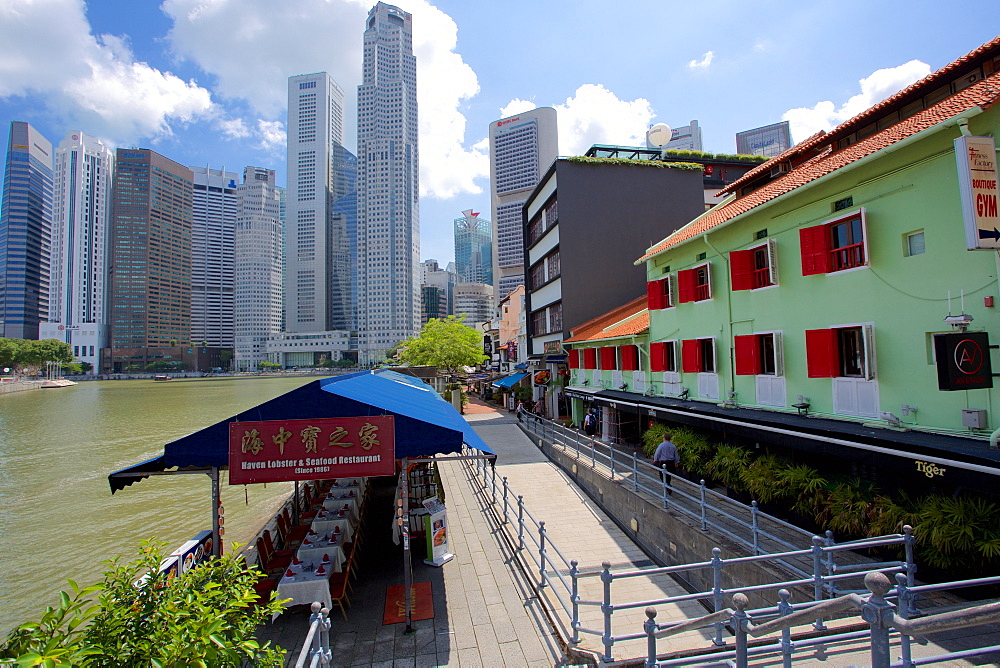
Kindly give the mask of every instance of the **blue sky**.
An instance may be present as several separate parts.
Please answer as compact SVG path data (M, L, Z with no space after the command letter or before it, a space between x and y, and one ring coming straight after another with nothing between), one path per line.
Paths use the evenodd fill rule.
M580 154L593 143L639 144L651 123L685 124L696 118L702 127L706 151L734 152L736 132L787 118L792 122L794 141L831 127L994 37L1000 24L1000 2L984 2L961 9L944 2L819 1L751 3L722 0L710 4L625 0L615 3L588 0L473 2L466 0L415 0L395 3L413 14L420 108L422 258L453 260L452 221L467 207L489 216L487 132L490 121L535 106L555 106L559 113L560 155ZM55 144L70 130L83 130L118 146L146 146L184 164L219 166L238 173L249 164L276 169L283 185L286 77L326 69L345 90L347 99L347 146L354 149L362 30L372 0L94 0L0 0L0 119L5 150L9 120L27 120Z

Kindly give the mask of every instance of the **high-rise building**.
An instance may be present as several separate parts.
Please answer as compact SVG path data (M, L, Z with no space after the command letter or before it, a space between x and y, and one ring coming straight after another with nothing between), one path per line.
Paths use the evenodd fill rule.
M111 325L111 352L115 359L101 361L116 372L131 366L143 368L152 360L151 348L191 343L191 247L194 175L190 169L150 149L118 149L116 153L111 217L112 225L109 308Z
M50 238L53 208L53 159L51 143L28 123L14 120L10 127L0 214L0 336L11 338L38 339L40 324L48 319Z
M243 183L237 187L237 210L234 241L234 325L235 338L234 368L239 371L254 371L266 358L266 340L282 331L283 273L283 222L281 216L281 195L277 186L274 170L250 166L244 169Z
M774 157L792 147L792 140L790 132L790 124L787 120L764 126L741 132L736 133L737 154L759 155L770 157Z
M234 238L237 213L237 174L207 167L190 167L194 177L191 246L191 338L192 343L232 349L234 343Z
M671 129L671 138L667 144L662 148L669 150L681 150L702 151L702 132L697 120L692 120L689 125L675 127ZM650 146L648 142L646 146Z
M398 342L415 335L419 329L420 307L419 260L419 174L416 64L412 46L412 16L396 7L380 2L368 14L364 36L362 82L358 89L358 327L360 355L365 364L381 360L384 352Z
M288 83L288 126L287 151L288 181L286 227L285 332L315 332L353 329L353 311L350 225L353 221L346 205L351 202L355 191L356 157L344 148L344 92L326 72L291 76Z
M454 237L456 266L461 282L493 284L492 227L490 221L479 217L479 214L470 209L462 211L463 216L454 220Z
M494 290L492 286L481 283L461 282L455 286L454 299L454 314L458 316L464 316L464 324L480 332L482 331L481 325L491 320L493 312Z
M98 139L79 131L72 131L67 134L55 150L54 191L54 209L52 227L49 312L47 321L40 325L40 338L54 338L72 345L74 356L81 361L91 364L93 373L98 372L100 351L108 345L108 276L110 231L110 217L114 163L114 152Z
M546 170L558 156L557 118L555 108L543 107L492 122L489 128L489 142L491 181L491 207L494 245L493 251L493 285L497 286L496 295L500 300L519 285L524 285L524 257L522 207Z

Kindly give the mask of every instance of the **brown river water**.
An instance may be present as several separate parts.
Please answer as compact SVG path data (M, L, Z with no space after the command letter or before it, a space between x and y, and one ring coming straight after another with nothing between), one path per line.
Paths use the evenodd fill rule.
M137 555L140 541L149 537L167 542L167 554L201 530L211 528L211 482L207 474L151 477L111 495L106 475L162 453L164 444L316 379L312 377L281 378L255 377L236 379L176 379L165 382L146 380L82 382L73 387L33 390L0 395L0 638L17 625L38 619L45 606L57 603L59 590L68 590L67 577L83 586L98 582L106 566L101 562L119 556L129 559ZM226 515L224 545L248 541L290 492L291 483L229 487L224 477L221 493Z

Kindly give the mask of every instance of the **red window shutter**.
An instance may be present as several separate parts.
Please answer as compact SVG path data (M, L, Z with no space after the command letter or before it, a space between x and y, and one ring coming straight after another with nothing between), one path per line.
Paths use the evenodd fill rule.
M616 352L616 347L612 346L605 346L600 349L601 370L612 370L617 369Z
M587 348L583 350L584 356L584 369L596 369L597 352L597 348Z
M622 366L622 370L627 371L635 371L639 369L638 364L638 348L634 345L620 346Z
M665 349L667 344L664 342L655 342L650 344L649 350L650 352L650 372L662 372L666 370L665 365Z
M828 273L831 269L830 264L830 232L828 226L823 225L799 229L802 270L802 276L822 274Z
M682 369L684 373L697 373L702 371L702 364L701 347L698 339L694 339L682 341Z
M811 378L830 378L838 376L840 363L837 341L836 329L819 329L817 330L806 330L807 375Z
M753 251L749 250L733 251L730 254L730 266L732 290L748 290L753 288L754 257Z
M662 309L664 306L662 297L663 295L663 289L660 281L651 281L647 283L647 305L650 310Z
M695 268L688 270L678 271L677 275L678 279L678 303L694 302L696 299L696 285L697 277Z
M738 375L756 375L760 373L760 365L758 339L756 335L734 336L735 360L735 373Z
M568 364L569 368L574 369L580 368L579 359L579 349L571 349L568 354Z

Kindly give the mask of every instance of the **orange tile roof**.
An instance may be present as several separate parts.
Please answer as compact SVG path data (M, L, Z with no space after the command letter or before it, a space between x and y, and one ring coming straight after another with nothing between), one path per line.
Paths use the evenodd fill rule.
M580 325L571 330L571 337L565 340L564 343L575 343L602 340L634 335L647 331L649 327L649 315L646 302L646 296L642 296Z
M766 184L758 189L707 212L651 248L634 263L639 264L657 254L706 232L736 217L846 166L970 109L977 107L990 108L1000 97L1000 72L996 72L959 92L841 150L835 150L835 139L849 133L846 126L853 130L879 110L912 94L915 89L935 84L945 73L953 71L980 53L1000 48L1000 36L985 45L889 98L828 133L818 133L772 160L756 168L728 188L736 187L780 158L786 160L793 155L804 156L810 152L814 154L793 168L789 173Z

